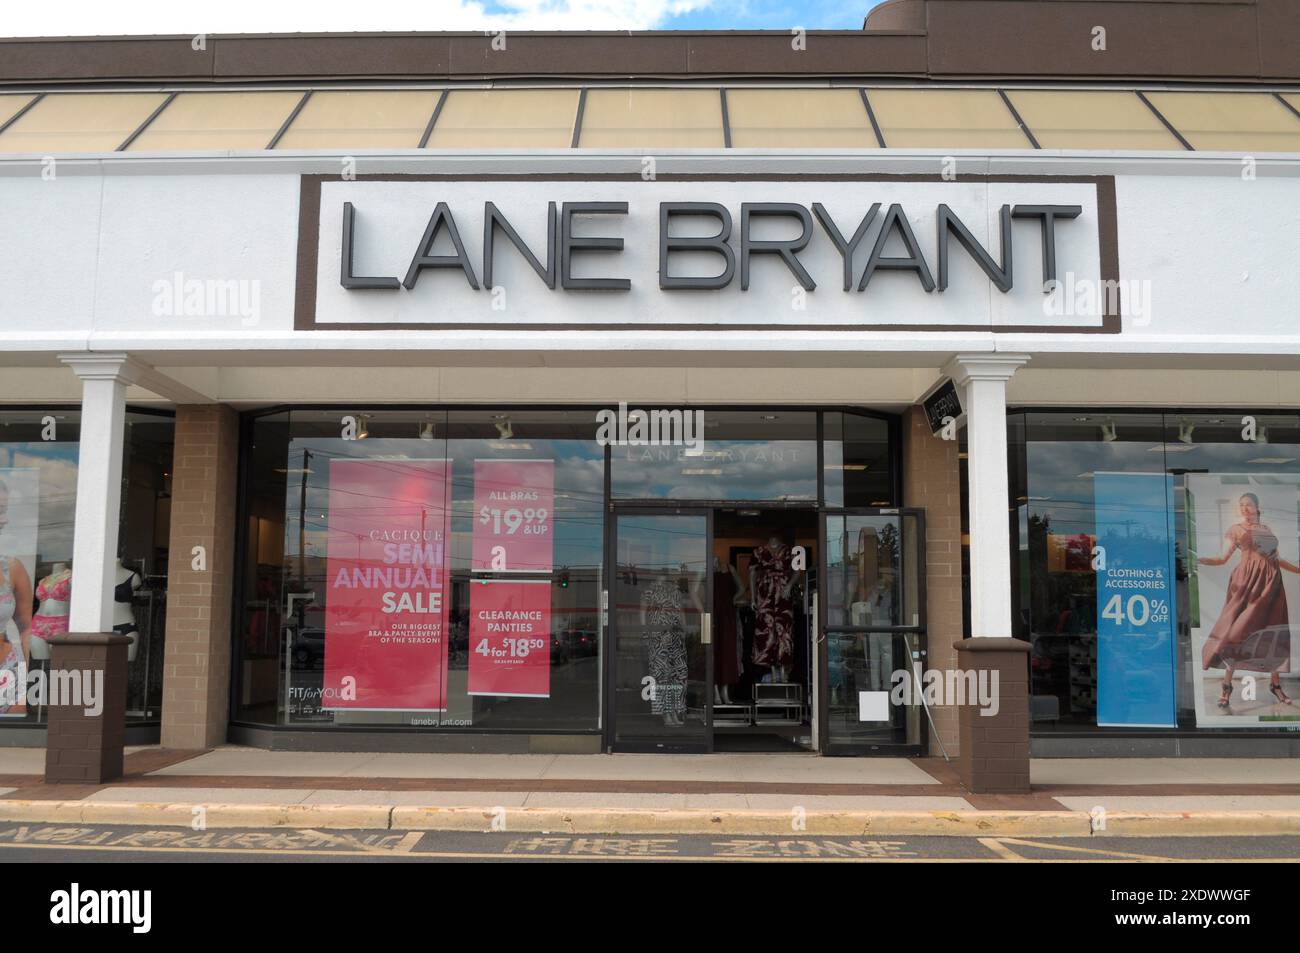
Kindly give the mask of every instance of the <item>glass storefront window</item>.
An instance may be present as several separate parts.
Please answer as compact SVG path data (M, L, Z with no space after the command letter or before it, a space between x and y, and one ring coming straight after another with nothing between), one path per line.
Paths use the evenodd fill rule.
M296 725L308 724L576 731L598 729L600 701L600 601L603 548L604 449L595 442L595 417L589 412L303 411L253 420L242 628L240 719Z
M895 492L894 422L860 413L807 411L703 411L703 446L627 443L610 445L595 410L302 408L248 417L245 422L235 721L285 726L592 733L602 730L612 688L605 599L622 606L619 578L608 578L607 558L617 564L611 511L680 500L744 521L757 505L805 515L810 572L819 560L814 509L819 500L819 422L825 434L823 451L835 459L835 502L890 503ZM875 526L901 546L887 572L872 580L892 588L890 616L880 615L876 626L912 626L919 608L916 525L895 515ZM848 532L855 544L867 525L854 515ZM694 689L683 696L689 709L698 699ZM855 645L846 655L876 650Z
M0 630L4 630L3 664L14 670L20 662L32 671L48 665L50 649L46 639L67 633L71 594L78 577L73 551L80 430L79 409L45 409L37 410L0 410ZM170 489L174 424L171 414L128 411L126 416L115 628L130 638L127 697L127 722L156 722L160 717L170 516ZM43 724L47 713L42 705L31 704L0 711L0 726Z
M899 515L827 515L827 587L826 598L828 626L872 628L915 627L920 625L918 581L919 574L916 518Z
M818 499L817 462L817 416L816 412L765 411L705 411L703 445L672 444L660 445L627 444L611 447L612 495L617 499L679 499L684 500L814 502Z
M834 412L823 414L823 476L825 505L832 507L888 507L896 504L893 465L891 425L888 420L859 414Z
M1279 562L1300 560L1297 504L1300 499L1300 418L1294 415L1234 412L1112 413L1014 413L1009 418L1014 506L1019 535L1015 616L1020 636L1031 642L1031 714L1035 732L1098 726L1099 670L1108 663L1098 633L1159 623L1168 598L1143 596L1131 604L1127 591L1117 603L1110 594L1098 605L1099 556L1112 561L1133 549L1146 528L1116 526L1116 513L1136 518L1141 506L1101 488L1112 473L1168 481L1167 506L1174 558L1167 621L1176 637L1171 673L1126 660L1125 676L1140 668L1147 679L1171 680L1178 728L1287 727L1298 722L1268 689L1274 671L1284 694L1293 694L1289 605L1300 606L1300 586ZM1258 584L1272 592L1268 605L1236 606L1227 591L1237 571L1259 571ZM1284 636L1287 646L1278 660L1241 659L1263 642L1280 645ZM1235 647L1240 673L1222 706L1220 694ZM1257 703L1246 698L1241 679L1254 665ZM1101 523L1116 543L1098 548Z

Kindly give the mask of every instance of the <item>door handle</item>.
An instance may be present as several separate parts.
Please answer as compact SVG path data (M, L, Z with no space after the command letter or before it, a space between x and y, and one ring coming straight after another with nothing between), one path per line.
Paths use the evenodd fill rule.
M711 645L712 641L712 618L710 612L704 612L701 616L701 645Z

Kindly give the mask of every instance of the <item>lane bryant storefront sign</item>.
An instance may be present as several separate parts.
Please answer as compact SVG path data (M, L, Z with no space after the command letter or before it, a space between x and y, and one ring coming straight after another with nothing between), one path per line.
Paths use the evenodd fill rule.
M738 220L727 206L718 202L662 202L658 204L658 286L664 290L721 290L738 281L740 290L749 291L752 262L759 256L779 260L806 292L818 286L801 256L819 230L839 254L842 291L866 292L880 272L910 273L925 292L944 292L949 286L950 263L955 247L970 258L1000 292L1009 293L1015 285L1014 228L1031 229L1040 250L1039 273L1032 277L1046 295L1058 280L1058 233L1083 213L1077 204L1002 204L998 209L997 249L987 248L947 203L934 208L936 244L929 256L916 236L902 203L872 203L857 220L834 217L822 203L748 202L740 204ZM575 234L575 218L628 216L627 201L548 202L545 212L546 246L528 243L493 201L483 203L479 274L467 250L466 235L449 203L440 200L433 209L421 235L412 237L412 250L403 274L358 274L357 222L365 209L350 201L343 203L339 284L351 291L414 291L425 271L460 271L471 290L493 289L497 246L508 243L547 288L571 291L630 291L632 279L617 275L617 266L610 261L606 275L576 275L575 256L619 256L626 242L622 236L594 234L590 225ZM686 256L711 258L717 265L714 274L686 275L673 264ZM673 222L686 219L713 224L706 234L682 234ZM792 237L759 237L760 225L784 222ZM860 249L871 248L859 272Z

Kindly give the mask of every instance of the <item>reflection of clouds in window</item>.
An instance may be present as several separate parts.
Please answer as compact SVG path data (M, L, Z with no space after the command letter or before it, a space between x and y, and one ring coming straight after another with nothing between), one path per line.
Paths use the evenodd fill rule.
M331 459L363 460L381 465L386 457L396 463L451 458L453 469L451 500L444 499L444 505L453 505L453 519L469 519L473 501L473 460L478 459L550 459L555 461L555 512L552 517L556 538L555 561L559 564L577 565L600 560L591 550L601 545L604 484L603 449L591 441L529 439L513 446L504 441L459 439L448 441L401 438L370 438L363 441L345 441L338 437L291 440L286 467L290 473L286 485L286 554L298 553L300 508L305 512L304 553L309 557L326 557L331 533L329 469ZM368 510L389 518L397 501L380 493L370 494L354 485L345 492L354 502L346 516L363 521ZM456 558L464 546L457 538L470 532L468 525L452 535L450 553ZM310 473L301 473L305 453L309 455ZM425 506L425 500L414 500L416 506Z
M78 450L77 443L40 443L0 444L0 468L35 468L39 470L39 498L38 559L43 562L71 559L73 550Z
M612 483L615 496L629 498L769 500L786 499L816 499L816 441L710 441L702 455L687 455L685 446L637 446L613 448Z
M1021 500L1030 515L1050 519L1052 532L1064 534L1092 532L1094 527L1093 473L1099 472L1160 473L1177 470L1214 473L1277 474L1300 474L1300 445L1279 443L1224 442L1187 444L1176 441L1162 442L1158 437L1127 441L1029 441L1027 445L1028 500ZM1121 436L1125 419L1118 417ZM1151 426L1149 419L1143 419L1143 426Z
M1093 473L1098 472L1164 472L1164 455L1146 449L1154 444L1146 442L1123 443L1117 442L1035 441L1027 445L1029 499L1018 501L1026 505L1030 515L1050 519L1052 532L1060 534L1089 533L1094 529L1094 504Z

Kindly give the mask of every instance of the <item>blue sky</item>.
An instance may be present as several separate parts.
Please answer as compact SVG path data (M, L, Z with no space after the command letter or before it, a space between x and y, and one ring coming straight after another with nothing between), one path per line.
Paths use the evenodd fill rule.
M607 30L630 29L860 29L865 13L881 0L597 0L323 0L307 3L266 0L208 0L198 3L169 0L64 0L58 3L34 3L23 0L1 0L0 36L39 36L411 30Z

